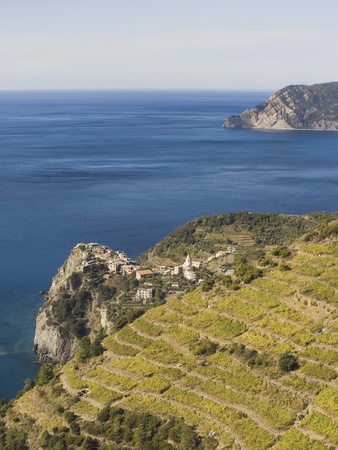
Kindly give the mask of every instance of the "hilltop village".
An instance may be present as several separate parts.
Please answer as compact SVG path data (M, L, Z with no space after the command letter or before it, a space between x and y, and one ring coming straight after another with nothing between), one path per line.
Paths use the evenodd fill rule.
M82 266L83 273L87 274L91 272L104 272L103 279L107 280L116 275L126 276L135 273L138 287L135 292L134 297L134 301L142 301L144 305L149 302L154 298L156 290L154 284L149 281L157 278L157 285L160 278L162 290L161 295L162 299L173 294L184 293L189 284L198 285L202 283L206 275L205 268L207 264L216 259L233 255L236 251L235 247L229 246L224 250L220 250L205 260L193 260L188 253L184 262L180 265L173 266L143 267L127 256L125 252L120 250L115 251L107 246L96 243L87 243L89 244L78 243L75 248L81 250L83 259ZM235 269L231 268L223 269L218 270L226 275L233 275Z

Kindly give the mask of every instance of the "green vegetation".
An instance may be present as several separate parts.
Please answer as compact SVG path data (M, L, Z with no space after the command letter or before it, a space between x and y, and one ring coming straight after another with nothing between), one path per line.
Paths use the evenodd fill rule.
M87 322L86 316L88 305L92 300L92 297L90 292L86 290L80 290L71 295L66 292L57 302L53 302L52 309L52 317L48 321L56 321L59 327L60 332L69 335L73 335L80 338L87 334L88 332L86 328Z
M89 336L83 337L79 342L78 351L76 357L79 362L83 363L87 361L92 357L94 357L102 355L104 351L104 347L102 345L102 341L105 337L105 333L103 329L100 329L97 335L92 342Z
M127 391L134 388L137 384L133 379L107 371L99 367L91 370L86 373L86 377L93 379L95 381L100 382L104 385L109 386L116 387L117 389Z
M216 439L200 438L192 427L187 426L182 419L177 419L173 418L168 421L162 420L155 415L144 412L136 412L127 411L121 408L113 408L107 407L101 411L98 417L98 421L94 423L85 423L85 430L92 435L104 438L116 443L116 447L110 447L114 449L123 448L125 444L129 447L146 450L173 450L177 445L180 450L203 449L210 450L215 449L218 443ZM175 446L169 443L171 440Z
M167 332L169 337L176 343L182 346L188 345L198 341L199 337L199 333L198 333L194 331L178 325L173 325L168 328Z
M160 394L164 393L170 386L170 382L166 380L160 376L156 374L154 374L154 375L148 378L139 384L139 388L140 388L148 392L152 392Z
M191 345L191 350L195 356L209 356L215 353L218 347L218 344L209 340L205 338L198 341Z
M131 323L136 319L144 314L146 310L143 308L132 308L122 307L119 305L114 304L110 304L108 307L108 318L114 322L114 330L117 331L123 328L126 324Z
M334 415L338 414L338 390L334 388L330 387L326 387L326 388L322 390L315 400L316 404L323 408L325 410Z
M286 352L281 355L278 362L280 370L283 372L290 372L298 369L299 368L299 364L297 360L296 356L290 353Z
M338 363L338 352L330 349L327 349L314 346L312 346L305 349L301 356L308 357L317 361L324 364L333 365L336 367Z
M170 344L163 340L161 338L146 348L141 354L153 361L160 363L171 364L176 364L189 365L193 364L194 360L189 357L184 355Z
M54 373L53 368L51 364L45 363L47 364L43 364L40 369L36 380L36 383L41 386L44 385L48 384L54 377Z
M307 436L303 434L300 430L293 428L289 429L278 442L275 447L275 450L324 450L328 448L318 441L311 439Z
M223 339L227 339L244 333L246 329L246 325L242 323L229 318L225 316L222 316L218 313L209 310L205 310L186 320L187 325L199 330L207 331L212 337Z
M143 317L140 317L134 321L134 325L136 329L137 329L143 333L148 335L151 337L155 337L159 336L162 332L162 328L151 323Z
M234 355L238 357L249 365L249 367L257 367L261 366L265 367L269 365L269 355L266 353L260 353L256 350L246 348L245 345L241 344L233 343L229 349L229 354Z
M241 279L245 284L248 284L255 279L263 276L263 271L246 262L240 262L236 267L235 271L235 275Z
M111 333L105 337L103 329L81 337L76 358L62 366L43 365L36 380L26 380L24 388L13 403L0 402L0 448L71 450L80 449L111 450L129 449L200 450L232 449L265 450L331 450L338 446L338 390L336 385L338 361L338 306L335 300L338 293L338 239L334 223L328 229L326 223L319 230L287 246L285 239L293 225L308 226L323 217L320 213L297 222L286 215L279 223L283 236L274 238L278 246L264 247L274 230L262 230L261 250L253 240L260 227L270 227L279 216L262 215L257 219L248 213L239 213L230 225L222 225L222 216L199 223L192 236L184 235L191 243L185 244L184 253L190 245L204 252L220 250L220 242L238 246L236 240L240 235L251 249L249 257L239 250L239 255L230 255L237 264L236 272L231 277L205 270L205 283L186 294L182 294L160 306L146 310L140 303L130 301L122 293L122 285L135 288L137 279L129 276L99 282L99 271L71 276L69 280L78 320L87 321L87 315L81 317L81 297L92 309L89 324L101 322L95 315L95 305L100 304L116 322ZM67 301L62 302L57 314L64 315ZM262 251L264 256L255 261L251 258ZM91 298L82 297L85 291L90 292ZM213 258L214 270L218 258Z
M131 346L122 344L115 340L115 335L110 335L104 340L104 344L106 348L117 355L126 356L134 356L136 355L141 351Z
M144 262L152 258L152 256L164 258L180 263L188 253L197 255L205 253L213 254L229 245L238 243L238 235L245 235L252 239L254 244L260 246L277 245L282 246L312 230L320 223L324 221L331 221L336 218L338 214L322 213L315 213L304 216L291 216L276 214L252 213L244 211L235 213L219 214L207 217L202 217L186 224L176 229L148 252L140 257L140 261Z
M328 438L333 445L338 445L338 423L332 420L323 414L316 411L312 411L300 424L306 429L308 428L323 436Z
M335 370L332 369L321 364L315 364L307 362L301 368L301 372L310 377L318 378L325 381L330 381L337 378L337 374Z
M238 297L230 297L223 298L215 305L215 309L219 312L226 313L239 319L245 322L250 322L258 319L262 317L264 313L264 311L261 307L257 306L253 303L248 303L244 301ZM241 294L244 293L242 289Z
M126 326L124 328L119 331L117 337L118 335L119 340L123 341L123 342L139 346L144 348L148 346L151 342L152 344L152 339L147 338L138 334L131 329L130 327Z

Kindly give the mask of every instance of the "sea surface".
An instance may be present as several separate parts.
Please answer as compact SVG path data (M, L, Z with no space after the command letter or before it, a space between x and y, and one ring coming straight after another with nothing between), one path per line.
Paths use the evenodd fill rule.
M238 113L266 99L272 92L196 91L161 92L157 91L17 91L0 93L0 397L12 399L28 377L34 377L38 369L32 349L36 314L43 301L38 291L48 290L52 278L76 243L95 241L126 252L131 257L135 257L152 246L176 227L199 216L243 210L299 214L317 210L338 211L338 133L330 132L231 130L222 129L222 123L231 114Z

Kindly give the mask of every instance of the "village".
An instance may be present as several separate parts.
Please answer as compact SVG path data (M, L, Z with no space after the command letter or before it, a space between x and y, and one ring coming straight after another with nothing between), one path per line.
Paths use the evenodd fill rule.
M97 271L104 271L103 279L107 280L114 276L125 276L134 273L137 281L137 288L133 296L133 300L146 304L154 301L156 290L154 284L159 285L158 280L161 279L162 297L166 299L188 291L192 286L201 284L204 280L205 272L204 268L213 260L229 256L236 252L236 247L229 246L225 249L217 252L206 260L193 260L188 253L182 265L172 266L163 266L151 268L141 266L135 261L128 257L126 253L120 250L115 251L108 247L97 243L91 243L85 244L81 243L76 246L83 251L83 258L82 269L84 274ZM218 271L229 276L233 275L235 269L231 268L224 269L219 268ZM156 278L157 283L153 283Z

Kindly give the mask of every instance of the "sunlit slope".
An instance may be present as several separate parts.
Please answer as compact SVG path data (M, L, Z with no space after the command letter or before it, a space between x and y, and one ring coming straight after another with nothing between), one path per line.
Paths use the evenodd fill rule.
M143 316L117 333L109 336L104 342L107 349L100 361L92 360L88 365L77 365L71 362L64 367L62 378L63 385L71 394L87 387L87 392L75 406L78 413L92 414L109 403L118 404L128 409L151 412L166 416L181 416L190 424L196 426L199 433L216 437L220 443L220 448L229 447L248 449L313 449L336 448L338 444L338 384L337 380L338 352L338 241L332 237L316 242L301 242L293 247L291 256L285 260L275 258L279 266L237 291L229 291L219 282L212 291L202 295L194 292L149 311ZM283 373L278 364L280 356L287 351L298 357L299 369Z
M221 214L198 218L177 228L152 248L139 257L140 263L145 264L161 265L181 263L188 253L196 258L206 260L209 256L226 249L228 245L236 245L236 253L247 254L251 251L264 248L273 245L283 245L294 240L316 228L322 221L331 221L337 218L337 213L316 212L305 215L288 215L269 213L253 213L246 211L233 213Z

